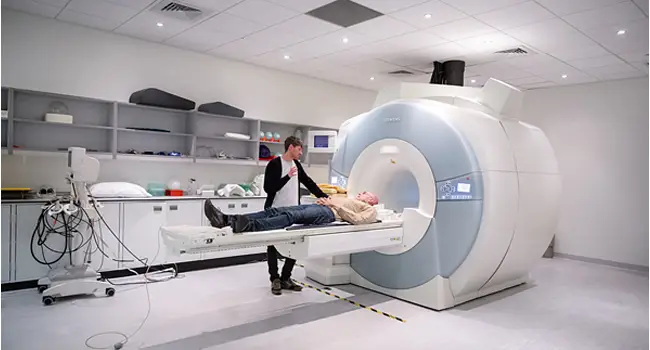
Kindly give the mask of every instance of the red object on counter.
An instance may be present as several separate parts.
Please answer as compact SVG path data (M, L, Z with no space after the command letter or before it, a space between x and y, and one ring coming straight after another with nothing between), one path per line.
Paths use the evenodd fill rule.
M168 189L166 190L165 191L165 195L168 196L183 196L183 190L172 190Z

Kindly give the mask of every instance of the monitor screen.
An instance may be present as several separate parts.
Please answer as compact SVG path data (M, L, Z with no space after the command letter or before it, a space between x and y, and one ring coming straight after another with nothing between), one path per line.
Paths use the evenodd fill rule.
M316 135L315 137L314 135L314 140L313 144L315 148L328 148L329 146L329 135Z
M466 183L458 183L457 186L457 192L465 193L469 193L470 191L471 185Z

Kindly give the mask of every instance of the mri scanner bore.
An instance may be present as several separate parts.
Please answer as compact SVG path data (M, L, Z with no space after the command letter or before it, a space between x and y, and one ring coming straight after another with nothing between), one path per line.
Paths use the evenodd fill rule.
M338 185L347 187L348 193L373 192L381 199L380 206L398 212L397 219L374 224L313 228L293 227L289 229L246 233L240 235L205 227L165 227L161 230L168 245L180 253L186 253L242 246L274 244L283 256L305 260L307 277L326 285L350 283L437 310L446 309L470 300L527 282L530 269L541 256L551 240L556 222L561 182L554 153L544 133L538 128L517 120L522 96L519 90L497 80L491 80L481 89L451 86L407 83L381 91L372 110L347 121L341 126L329 176Z

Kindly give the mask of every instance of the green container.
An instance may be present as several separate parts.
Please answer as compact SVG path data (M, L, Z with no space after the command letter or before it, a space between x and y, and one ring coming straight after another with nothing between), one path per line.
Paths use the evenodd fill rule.
M165 196L165 185L161 183L149 183L147 187L147 192L153 196Z

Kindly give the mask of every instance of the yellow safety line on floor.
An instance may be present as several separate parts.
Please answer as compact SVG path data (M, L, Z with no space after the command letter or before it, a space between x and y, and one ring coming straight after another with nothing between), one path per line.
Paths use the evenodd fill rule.
M313 289L317 291L336 298L340 300L345 301L363 309L369 310L376 313L398 321L399 321L405 324L406 320L389 314L367 306L360 304L356 302L340 296L334 294L311 285L292 279L296 283L301 285L305 287ZM303 267L305 266L300 266Z

